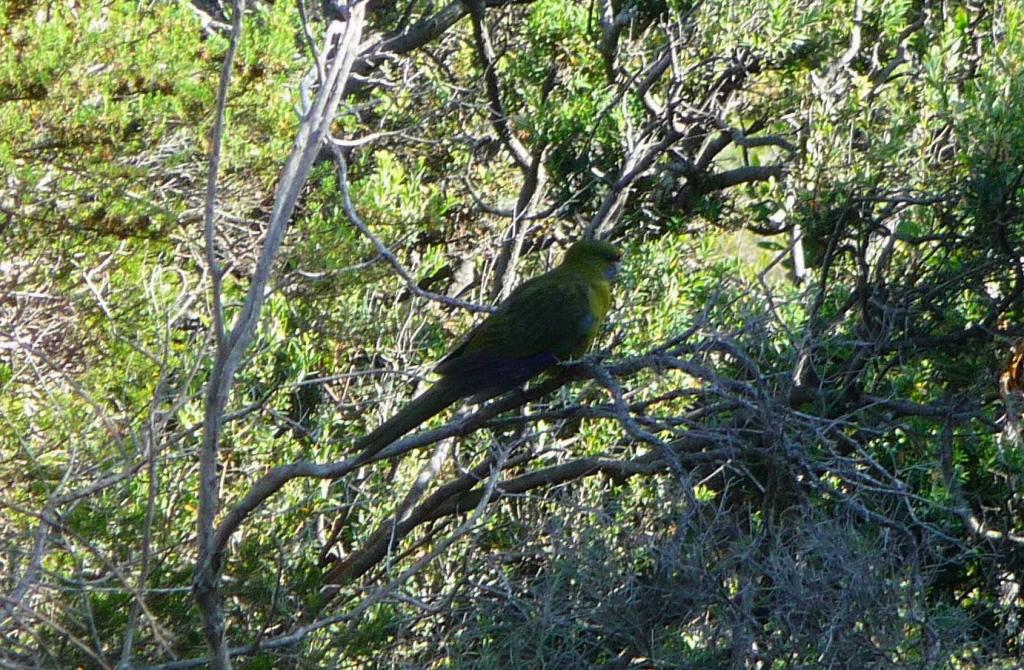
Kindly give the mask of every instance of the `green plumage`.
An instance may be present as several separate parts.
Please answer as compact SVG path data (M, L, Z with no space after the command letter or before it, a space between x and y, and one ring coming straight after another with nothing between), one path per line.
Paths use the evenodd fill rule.
M378 428L364 437L359 446L365 456L376 452L462 398L486 399L515 388L561 362L581 356L588 349L599 332L611 304L610 281L614 276L621 253L617 247L602 241L580 241L571 246L559 266L520 285L452 351L435 368L441 379Z

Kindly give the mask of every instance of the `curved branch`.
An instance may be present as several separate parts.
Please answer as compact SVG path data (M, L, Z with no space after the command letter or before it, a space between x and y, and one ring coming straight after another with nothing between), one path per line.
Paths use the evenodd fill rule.
M395 545L420 525L472 510L485 498L486 490L471 490L485 478L493 464L493 459L487 459L465 474L441 486L398 524L388 522L374 532L364 545L344 559L333 564L325 575L325 582L334 586L330 595L335 595L339 587L364 575L382 560ZM540 487L550 487L596 475L603 475L621 483L637 475L658 473L671 469L653 450L633 459L624 460L596 457L581 458L535 471L498 484L488 502L492 504L504 498L524 494ZM738 452L732 447L703 452L696 451L712 441L703 435L677 440L673 446L673 458L681 464L693 464L725 461L736 456ZM696 453L677 453L683 451L693 451ZM508 463L509 467L519 463Z

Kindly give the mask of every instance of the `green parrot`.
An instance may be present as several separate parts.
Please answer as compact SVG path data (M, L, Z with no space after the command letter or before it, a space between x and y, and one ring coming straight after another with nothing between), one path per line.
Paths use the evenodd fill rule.
M358 447L364 456L376 452L464 397L482 401L513 389L561 362L579 357L585 353L599 332L611 304L610 282L617 272L622 253L616 246L603 241L585 240L574 243L567 251L559 266L520 285L453 350L438 363L435 370L441 377L434 385L411 401L396 414L361 440Z

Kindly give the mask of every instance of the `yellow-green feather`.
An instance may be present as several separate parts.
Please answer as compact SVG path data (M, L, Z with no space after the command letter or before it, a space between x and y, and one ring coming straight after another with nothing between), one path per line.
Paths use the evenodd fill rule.
M560 265L547 273L523 283L438 364L436 371L442 379L403 408L394 416L362 439L357 446L363 457L370 456L464 397L487 398L512 389L560 362L583 355L598 334L611 304L610 277L621 255L617 248L605 241L581 241L570 247Z

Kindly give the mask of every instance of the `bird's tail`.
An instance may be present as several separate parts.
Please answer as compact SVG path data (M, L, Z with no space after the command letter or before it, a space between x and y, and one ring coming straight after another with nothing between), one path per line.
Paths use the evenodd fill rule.
M465 395L460 389L442 379L427 390L409 402L393 416L361 439L356 448L362 458L370 457L418 426L450 406Z

